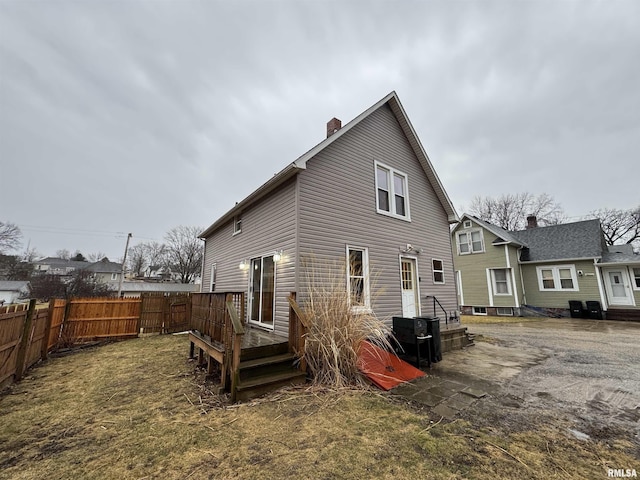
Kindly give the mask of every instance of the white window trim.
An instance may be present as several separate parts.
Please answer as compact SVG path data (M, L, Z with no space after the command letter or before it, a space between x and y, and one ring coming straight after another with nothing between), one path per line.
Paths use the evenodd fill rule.
M240 234L242 231L242 217L239 215L233 217L233 236ZM238 224L239 222L240 224L240 228L237 228Z
M638 291L640 291L640 286L636 286L636 280L635 270L636 270L640 273L640 267L629 267L630 273L629 271L630 276L630 280L632 285L633 290Z
M211 266L210 288L210 292L214 292L216 283L217 263L213 263Z
M574 263L569 265L548 265L536 267L539 290L541 292L546 292L557 291L561 292L574 291L579 291L576 271ZM574 288L561 288L559 269L569 269L570 271ZM554 288L544 288L542 274L542 270L552 270L552 272L554 283Z
M472 227L472 222L469 220L465 220L463 223L463 228L467 229Z
M111 280L117 280L118 276L118 273L115 273L115 272L111 274Z
M472 314L475 315L487 316L487 307L477 307L473 306L472 309ZM484 313L478 312L476 312L476 308L484 308L485 310L485 312Z
M410 213L409 188L408 175L389 166L374 160L375 197L376 199L376 207L377 213L399 219L410 222L411 220ZM384 170L388 171L389 195L389 203L390 211L381 210L379 203L378 188L378 177L377 173L379 167ZM395 189L394 174L404 178L405 192L405 203L406 215L400 215L395 212Z
M456 233L456 243L459 255L465 255L476 254L485 252L485 247L483 231L482 229L473 229L471 230L460 231ZM471 234L475 232L480 232L481 250L473 251L473 243ZM469 240L466 244L470 247L468 252L461 252L460 247L460 235L466 234Z
M496 307L496 314L500 316L514 316L514 311L513 307ZM507 310L507 309L511 312L509 313L500 313L500 309Z
M349 253L352 250L363 251L363 285L364 305L350 305L352 313L367 313L371 312L370 293L369 257L367 247L363 247L351 245L346 245L346 286L349 304L351 304L351 282L349 258L350 258Z
M511 283L510 279L511 277L511 269L507 268L498 268L496 269L491 269L491 275L493 290L493 295L498 296L512 296ZM498 293L497 284L495 273L496 270L506 270L506 277L505 281L507 286L507 293Z
M438 284L440 285L445 284L444 265L444 261L440 259L434 258L431 259L432 267L432 279L434 284ZM442 269L440 270L436 270L434 264L435 261L439 261L441 263ZM442 274L442 281L436 281L435 276L436 271Z

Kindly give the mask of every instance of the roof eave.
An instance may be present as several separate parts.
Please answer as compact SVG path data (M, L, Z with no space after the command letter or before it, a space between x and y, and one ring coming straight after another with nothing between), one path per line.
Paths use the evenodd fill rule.
M233 218L237 214L249 206L272 192L278 187L294 176L301 170L306 168L306 166L298 166L294 161L286 167L241 201L236 204L233 208L228 211L205 230L197 236L198 238L205 239L209 237L213 232Z
M594 260L596 261L602 258L601 257L593 256L586 256L588 257L565 258L546 259L542 260L525 261L519 260L519 264L536 264L540 263L561 262L581 261Z

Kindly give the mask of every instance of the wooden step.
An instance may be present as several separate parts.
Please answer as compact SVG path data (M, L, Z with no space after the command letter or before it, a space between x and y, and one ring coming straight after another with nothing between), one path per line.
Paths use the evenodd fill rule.
M264 358L259 358L240 362L239 368L240 380L243 381L248 380L255 377L259 377L271 373L275 374L277 373L289 371L295 369L294 364L296 357L293 353L285 353Z
M264 358L284 354L288 352L288 342L284 342L247 348L242 348L241 357L241 361L243 362L251 360Z
M285 386L302 384L306 383L306 373L296 369L291 368L289 371L273 373L251 378L247 380L241 380L236 389L236 401L242 401L259 396Z

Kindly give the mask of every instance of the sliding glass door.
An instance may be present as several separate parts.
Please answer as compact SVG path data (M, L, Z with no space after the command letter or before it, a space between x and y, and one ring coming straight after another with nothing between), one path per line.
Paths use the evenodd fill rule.
M249 296L250 304L249 306L250 322L262 326L273 329L275 305L275 266L273 255L251 259Z

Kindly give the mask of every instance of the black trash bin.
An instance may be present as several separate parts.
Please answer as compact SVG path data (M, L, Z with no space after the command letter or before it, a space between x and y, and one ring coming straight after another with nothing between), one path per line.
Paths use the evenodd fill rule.
M435 363L442 360L442 351L440 329L440 321L438 317L426 316L424 317L417 317L426 321L427 325L427 333L432 337L430 340L430 351L431 361Z
M603 313L601 305L599 301L586 301L586 305L588 314L588 318L602 320L603 318Z
M570 311L570 316L573 318L579 318L583 317L584 313L583 312L583 306L582 301L577 301L573 300L575 301L569 301Z

